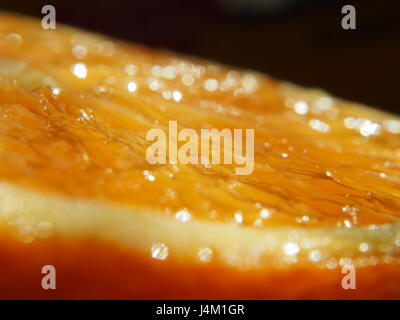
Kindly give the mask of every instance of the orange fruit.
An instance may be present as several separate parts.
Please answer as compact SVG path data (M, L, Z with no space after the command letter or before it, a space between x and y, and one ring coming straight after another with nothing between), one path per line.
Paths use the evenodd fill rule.
M314 298L400 298L399 246L400 240L398 220L400 204L400 117L338 99L321 90L301 88L258 73L162 51L157 51L60 25L54 30L42 30L39 20L0 14L0 25L0 249L0 298L130 298L135 299L158 298L277 299ZM151 143L145 138L148 131L155 128L167 131L169 121L176 121L180 129L254 129L254 171L248 175L236 175L234 164L177 164L153 165L146 160L146 151ZM41 284L45 264L56 268L56 290L44 290ZM343 266L355 267L356 289L343 289Z

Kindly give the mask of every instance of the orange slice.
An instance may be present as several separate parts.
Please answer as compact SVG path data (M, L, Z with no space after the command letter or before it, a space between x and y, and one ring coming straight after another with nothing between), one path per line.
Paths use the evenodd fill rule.
M301 88L258 73L125 43L57 24L57 30L41 30L41 21L0 14L0 230L1 298L209 298L400 298L399 246L400 119L396 116L335 98L320 90ZM167 131L170 121L176 121L179 128L191 128L199 132L205 128L254 129L254 171L249 175L236 175L234 164L177 164L152 165L145 159L150 142L145 138L149 130L156 128ZM57 270L57 290L44 290L41 286L41 267L52 264ZM356 267L357 290L344 290L342 266Z

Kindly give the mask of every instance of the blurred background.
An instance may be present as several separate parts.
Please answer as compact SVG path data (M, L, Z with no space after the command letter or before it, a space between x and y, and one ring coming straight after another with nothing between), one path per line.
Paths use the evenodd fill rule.
M307 86L324 88L329 92L340 97L368 104L400 114L400 0L350 0L345 2L338 0L187 0L100 0L92 1L60 0L1 0L0 9L40 17L42 5L49 4L56 6L57 21L154 47L160 47L233 65L265 72L275 77ZM342 30L341 25L342 16L341 8L348 3L356 7L357 30Z

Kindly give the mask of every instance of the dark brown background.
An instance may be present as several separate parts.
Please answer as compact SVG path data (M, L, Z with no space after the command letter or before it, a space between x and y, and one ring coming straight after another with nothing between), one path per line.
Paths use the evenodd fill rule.
M55 5L57 12L57 21L81 27L124 39L156 47L162 47L268 73L276 77L304 85L322 87L334 94L344 98L367 103L400 114L400 1L396 0L352 0L344 2L337 0L274 0L282 6L272 8L256 4L266 0L248 0L246 5L239 8L232 5L238 0L139 0L124 1L120 0L75 1L71 0L43 1L1 0L0 9L41 17L41 7L46 4ZM346 4L355 5L357 12L357 30L342 30L341 25L341 7Z

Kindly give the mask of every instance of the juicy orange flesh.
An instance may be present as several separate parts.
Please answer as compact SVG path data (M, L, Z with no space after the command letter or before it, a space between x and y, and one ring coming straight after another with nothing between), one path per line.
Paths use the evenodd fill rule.
M256 73L239 70L213 63L150 50L60 26L55 30L43 31L38 21L1 15L0 36L0 179L27 187L79 198L104 200L134 206L147 207L171 216L184 208L193 218L235 222L255 227L297 225L305 227L337 226L344 227L395 222L400 212L399 184L400 146L398 117L335 99L323 92L299 89ZM153 128L167 129L169 120L177 121L179 128L250 129L255 129L255 165L252 175L235 176L235 165L150 165L145 159L146 149L151 143L146 140L146 133Z

